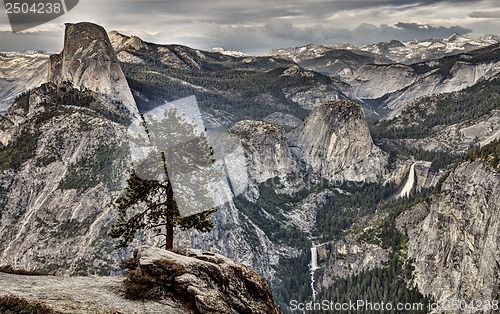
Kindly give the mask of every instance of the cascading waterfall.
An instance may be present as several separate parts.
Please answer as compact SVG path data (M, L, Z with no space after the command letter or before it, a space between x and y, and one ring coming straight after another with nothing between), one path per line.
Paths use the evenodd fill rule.
M316 270L318 268L317 263L317 248L318 247L315 246L311 247L311 270Z
M310 272L311 278L311 287L313 299L315 302L316 292L314 286L315 279L314 278L314 274L316 269L318 269L317 262L317 247L313 244L312 243L311 252Z
M415 179L415 170L414 170L416 163L414 162L411 166L409 174L408 179L402 190L399 195L400 199L402 197L408 197L414 185Z

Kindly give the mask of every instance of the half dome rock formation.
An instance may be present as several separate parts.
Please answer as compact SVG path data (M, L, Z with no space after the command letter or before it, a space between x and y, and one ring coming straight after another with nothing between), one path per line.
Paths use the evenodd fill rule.
M387 163L387 155L373 143L366 120L359 105L351 101L333 101L316 108L300 125L289 134L289 143L293 153L308 166L312 172L328 180L341 180L374 182L379 180Z
M80 89L88 89L107 96L110 100L122 103L131 114L139 113L121 66L105 30L101 26L91 23L83 22L74 24L66 23L64 47L61 53L50 57L48 73L48 81L58 84L67 81L71 82L74 86Z

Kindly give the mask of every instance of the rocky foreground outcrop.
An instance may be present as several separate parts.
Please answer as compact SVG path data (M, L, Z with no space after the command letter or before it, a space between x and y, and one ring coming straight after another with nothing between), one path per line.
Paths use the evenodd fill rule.
M164 259L174 263L180 271L173 277L173 285L176 293L186 301L192 303L194 313L256 313L278 314L282 312L274 303L270 287L266 280L256 272L248 267L237 263L221 255L192 249L184 250L181 255L153 247L144 246L139 248L135 254L141 268L152 266L155 260Z
M78 314L88 313L97 314L119 313L124 314L140 313L145 314L213 313L228 314L233 313L278 314L282 312L274 303L269 285L265 279L249 268L220 255L196 250L186 250L179 254L153 247L139 247L135 254L138 266L145 274L157 261L162 261L177 271L169 277L170 285L158 286L156 290L162 292L162 297L152 301L134 301L125 299L122 283L123 277L66 277L44 276L28 276L0 273L0 295L14 295L30 301L40 301L59 313ZM162 274L164 279L166 274Z

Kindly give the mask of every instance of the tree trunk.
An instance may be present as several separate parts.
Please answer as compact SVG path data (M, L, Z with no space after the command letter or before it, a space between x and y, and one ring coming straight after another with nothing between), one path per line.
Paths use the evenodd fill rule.
M167 205L166 229L166 237L165 250L172 250L173 248L174 225L173 220L173 214L177 210L176 205L171 204ZM174 200L174 195L172 185L168 176L167 166L166 161L165 152L161 152L164 170L164 174L166 175L167 183L167 187L166 191L167 201Z
M166 227L166 238L165 249L168 250L172 250L173 248L173 244L174 226L171 224L167 224Z

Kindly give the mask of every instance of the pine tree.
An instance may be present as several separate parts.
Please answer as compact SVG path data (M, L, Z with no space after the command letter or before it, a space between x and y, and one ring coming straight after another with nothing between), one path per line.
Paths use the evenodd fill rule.
M168 179L164 182L142 179L137 175L134 169L131 169L125 193L114 201L113 205L118 211L118 218L109 233L112 238L120 238L116 248L127 247L129 243L133 241L137 232L141 230L153 230L157 236L165 236L165 249L173 249L173 240L174 228L177 227L182 230L188 230L194 228L200 231L205 232L210 231L214 224L210 218L210 214L214 213L216 209L207 210L200 213L185 217L181 217L174 197L171 183ZM129 216L128 211L141 208L133 214Z

